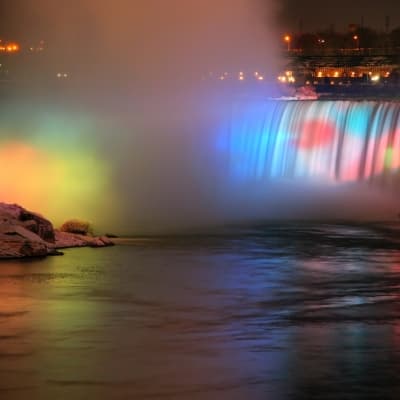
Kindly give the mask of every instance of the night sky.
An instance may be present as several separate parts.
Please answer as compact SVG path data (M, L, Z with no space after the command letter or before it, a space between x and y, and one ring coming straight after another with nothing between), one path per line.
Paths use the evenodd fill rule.
M385 16L390 16L390 29L400 26L400 0L336 0L332 1L310 0L276 0L275 4L279 4L279 27L283 30L297 31L301 25L303 31L328 28L333 25L336 30L344 31L350 23L360 23L363 17L364 25L373 27L377 29L385 29ZM54 0L50 3L46 0L0 0L0 36L5 37L14 37L18 39L28 36L38 38L46 34L50 28L53 31L54 27L48 27L49 21L45 18L47 11L47 4L51 4L53 9L59 9L62 15L66 9L74 10L74 3L81 4L80 0L72 0L68 1ZM253 0L263 2L266 8L270 8L275 0ZM133 0L127 4L137 7L143 1ZM118 0L113 6L119 2L125 2L125 0ZM158 0L163 3L169 0ZM196 2L202 0L186 0ZM214 12L211 8L210 13Z
M400 26L400 0L334 0L330 1L314 0L281 0L281 16L284 26L290 29L298 29L301 20L304 31L327 28L334 24L335 29L339 31L344 31L350 23L360 24L363 16L364 25L378 29L383 30L385 26L385 17L390 16L390 29Z

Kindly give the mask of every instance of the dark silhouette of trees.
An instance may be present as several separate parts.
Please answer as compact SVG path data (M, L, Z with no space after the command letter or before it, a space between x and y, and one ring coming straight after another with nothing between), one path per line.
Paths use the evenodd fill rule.
M356 30L356 34L358 37L359 43L359 47L362 48L369 48L380 47L382 38L382 35L381 35L373 29L365 27L360 27Z
M399 27L395 29L390 33L390 38L391 42L394 47L400 47L400 27Z
M389 33L378 31L368 27L363 27L355 26L347 32L336 32L332 29L315 32L309 32L292 35L292 50L296 51L313 52L321 52L329 50L339 50L346 49L355 50L378 49L382 48L386 49L400 47L400 27L396 28Z

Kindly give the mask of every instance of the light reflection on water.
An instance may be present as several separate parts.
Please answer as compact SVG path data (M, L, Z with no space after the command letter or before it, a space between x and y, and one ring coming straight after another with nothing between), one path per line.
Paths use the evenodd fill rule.
M400 365L400 274L399 227L394 225L292 225L253 228L228 235L174 237L131 242L108 249L76 249L67 251L65 256L25 262L9 261L0 263L0 399L229 399L398 398L400 387L397 377Z

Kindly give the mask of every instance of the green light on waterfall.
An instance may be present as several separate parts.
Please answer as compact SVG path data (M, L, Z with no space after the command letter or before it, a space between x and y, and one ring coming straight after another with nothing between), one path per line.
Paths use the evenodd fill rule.
M393 154L394 152L393 147L388 147L385 152L384 161L384 165L385 169L390 169L392 166L393 158Z

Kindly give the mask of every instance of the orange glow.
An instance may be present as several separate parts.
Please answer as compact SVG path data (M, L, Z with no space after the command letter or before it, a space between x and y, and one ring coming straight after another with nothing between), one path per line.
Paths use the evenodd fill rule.
M285 43L286 42L290 42L291 40L291 39L290 35L285 35L284 38Z
M19 44L12 42L14 43L9 43L5 46L0 46L0 51L13 52L17 52L21 49L20 48Z
M59 170L58 166L54 159L45 153L21 142L10 142L0 147L0 164L7 167L0 169L0 198L5 202L18 203L23 204L32 209L41 210L46 203L51 201L50 195L56 187Z

